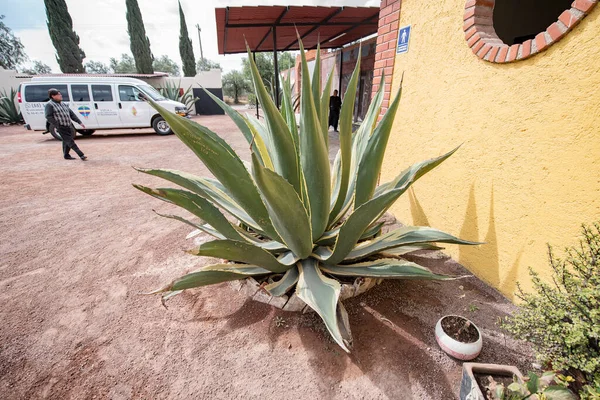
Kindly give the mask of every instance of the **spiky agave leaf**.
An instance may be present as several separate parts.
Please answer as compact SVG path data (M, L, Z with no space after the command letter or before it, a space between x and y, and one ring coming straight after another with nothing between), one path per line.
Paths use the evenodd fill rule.
M330 73L324 92L320 91L321 76L320 63L316 61L311 83L305 56L302 52L302 84L300 128L296 125L290 83L284 80L282 110L278 110L266 89L251 58L254 85L265 116L264 122L249 116L242 116L221 101L215 99L237 125L251 147L251 165L241 160L230 146L209 129L170 113L149 99L150 103L160 112L180 139L193 150L217 179L200 177L178 171L159 169L137 169L142 172L162 178L186 189L152 189L142 186L135 186L148 194L183 208L199 218L200 222L173 215L162 215L188 224L217 238L198 247L192 254L227 259L237 263L210 265L180 278L155 292L169 297L186 289L253 276L264 285L264 289L275 297L293 292L321 316L329 332L339 346L349 352L352 342L347 313L340 301L341 280L349 277L383 279L422 279L445 280L454 278L436 273L400 257L418 250L437 250L435 243L476 244L428 227L404 227L382 235L380 217L415 181L448 158L456 149L439 157L415 164L404 171L393 180L377 187L385 149L400 98L395 98L380 124L376 125L383 98L383 83L375 96L364 120L356 132L352 132L353 109L360 68L358 63L346 92L340 120L340 150L331 171L328 158L328 109L332 75ZM233 223L222 213L227 213L240 224Z

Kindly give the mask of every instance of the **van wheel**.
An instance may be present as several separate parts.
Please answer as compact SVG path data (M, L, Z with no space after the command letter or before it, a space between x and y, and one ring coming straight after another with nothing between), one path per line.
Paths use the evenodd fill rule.
M159 116L154 119L152 123L152 126L156 133L160 135L169 135L173 133L172 129L170 127L163 117Z
M57 140L62 141L62 137L55 127L51 127L49 130L50 134Z
M92 135L95 131L96 130L84 129L79 129L81 130L77 130L77 132L84 136L88 136Z

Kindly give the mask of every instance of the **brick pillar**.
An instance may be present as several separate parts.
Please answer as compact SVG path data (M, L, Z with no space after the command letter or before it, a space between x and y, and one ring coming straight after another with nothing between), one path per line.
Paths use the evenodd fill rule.
M401 0L381 0L379 17L376 52L375 58L372 97L373 98L379 88L379 83L382 72L385 74L385 80L384 97L380 117L384 114L388 107L391 94L392 77L396 51L400 12Z

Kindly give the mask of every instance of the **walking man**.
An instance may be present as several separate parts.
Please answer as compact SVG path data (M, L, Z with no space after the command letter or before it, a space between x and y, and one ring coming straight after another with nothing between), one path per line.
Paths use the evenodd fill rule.
M340 114L340 111L342 103L341 99L338 95L338 90L334 90L333 94L330 98L330 107L329 122L329 126L333 126L335 132L338 132L337 128Z
M55 128L62 138L63 155L66 160L75 160L69 153L72 148L84 162L87 158L74 141L74 133L71 120L75 121L85 129L85 126L73 111L66 104L62 103L62 94L55 88L48 90L50 100L45 107L45 116L50 125L50 129Z

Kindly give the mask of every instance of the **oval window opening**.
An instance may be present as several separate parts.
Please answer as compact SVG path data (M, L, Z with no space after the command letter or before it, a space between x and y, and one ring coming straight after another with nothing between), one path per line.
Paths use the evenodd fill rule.
M527 40L534 39L537 34L546 30L546 28L556 21L562 12L571 7L572 0L496 0L493 13L493 25L497 35L506 45L521 44Z

